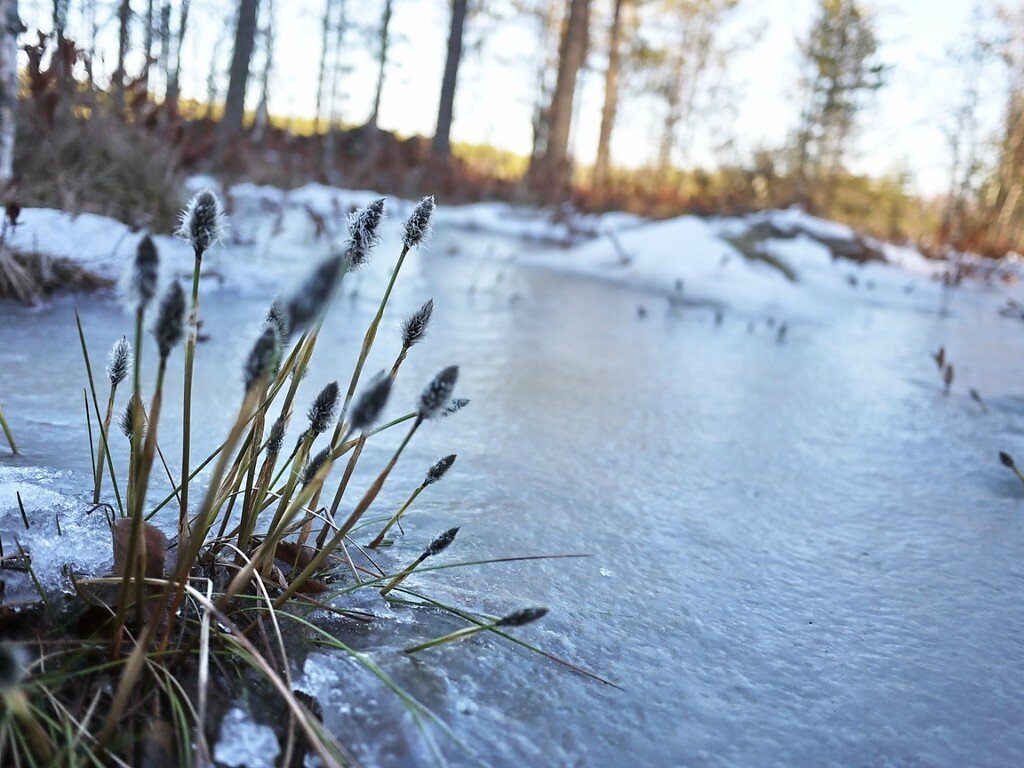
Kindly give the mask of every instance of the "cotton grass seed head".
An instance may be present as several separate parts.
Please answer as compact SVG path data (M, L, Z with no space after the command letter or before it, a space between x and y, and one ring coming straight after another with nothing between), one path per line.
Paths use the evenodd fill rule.
M330 448L325 448L309 460L303 471L301 480L303 488L307 486L312 482L316 475L326 463L329 457L331 452Z
M306 330L322 316L334 294L342 275L344 259L340 254L329 257L316 266L310 274L289 298L285 304L288 335Z
M336 380L326 385L315 398L308 411L308 416L310 425L309 430L314 435L319 435L328 429L335 419L339 396L339 386Z
M458 377L458 366L449 366L441 371L427 386L423 391L419 399L418 414L421 419L430 419L435 417L449 404L454 387Z
M280 298L276 298L272 303L268 310L266 318L266 322L275 326L279 337L282 343L289 337L290 333L286 306Z
M135 420L135 399L131 398L126 404L118 420L118 424L125 437L131 440L134 432ZM146 425L146 417L144 413L142 415L142 432L145 433Z
M465 407L471 402L469 398L453 398L441 414L441 417L446 418L458 412Z
M430 299L404 321L402 327L403 347L408 348L423 340L427 332L432 315L433 307L433 299Z
M459 527L454 527L445 531L434 539L428 546L423 553L424 557L430 557L438 555L446 549L454 540L459 530Z
M274 423L266 440L265 447L267 458L273 461L280 453L283 443L286 427L286 417L282 414Z
M219 199L213 191L205 189L194 195L180 215L177 236L191 245L197 256L202 256L209 248L223 239L226 233L226 217Z
M457 455L451 454L441 459L437 462L429 469L423 482L424 487L435 483L442 479L455 462Z
M380 372L355 400L349 415L349 429L353 432L364 432L376 423L384 409L389 398L392 386L392 379Z
M548 609L543 607L537 608L529 608L518 610L503 617L496 623L496 626L503 627L519 627L533 622L541 618L548 613Z
M131 368L132 362L132 350L131 345L126 336L122 336L113 346L110 353L106 371L112 387L116 387L126 379Z
M403 225L403 244L408 248L419 246L429 238L432 226L431 221L435 208L435 203L433 195L423 198L416 206Z
M244 368L244 379L246 392L250 391L261 378L270 374L280 353L280 341L277 328L274 324L267 323L255 343L246 361Z
M144 311L156 294L159 275L159 255L155 244L150 236L146 235L140 241L137 247L135 257L129 270L125 275L124 290L125 301L130 309L137 312Z
M1000 451L999 454L999 458L1002 464L1006 467L1011 469L1015 467L1015 462L1012 456L1005 452Z
M374 200L363 208L349 215L349 236L345 246L345 256L349 258L352 268L357 268L368 262L372 250L379 242L378 228L385 214L385 198L381 197Z
M170 283L161 300L156 321L152 331L157 343L161 359L165 361L172 349L180 342L184 335L186 312L186 302L184 293L179 282L176 280Z

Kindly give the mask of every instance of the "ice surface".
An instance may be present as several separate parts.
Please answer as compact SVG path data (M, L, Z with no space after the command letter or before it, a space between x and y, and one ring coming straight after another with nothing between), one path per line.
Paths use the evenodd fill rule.
M214 750L214 759L219 763L232 768L273 768L281 747L272 727L254 722L246 711L236 707L228 711L221 722L220 735Z
M321 700L328 728L369 768L434 766L434 746L454 765L714 766L1010 766L1024 754L1024 565L1024 488L995 458L998 450L1024 456L1024 365L1019 324L996 311L1020 286L972 283L946 291L933 278L938 266L902 249L886 249L897 266L833 263L823 246L803 235L766 245L799 273L794 285L766 265L747 263L721 237L720 223L687 217L617 230L628 266L607 234L569 249L549 249L450 225L407 262L367 371L392 364L402 316L433 296L435 325L402 367L388 415L403 413L432 374L448 363L461 364L460 393L474 402L456 417L427 425L413 439L370 513L376 519L394 512L438 457L457 451L459 460L442 482L424 491L404 521L406 535L378 558L388 570L406 564L443 528L463 526L443 562L558 552L588 553L592 558L511 563L417 574L407 584L439 600L493 615L529 605L547 605L548 617L513 634L621 684L621 692L488 634L408 658L399 649L465 625L440 610L388 606L370 589L353 604L379 617L369 626L322 615L315 618L365 657L324 649L295 654L294 680ZM71 309L77 307L97 356L127 327L122 311L103 295L58 299L34 311L0 304L0 398L25 454L12 459L0 444L0 510L5 543L22 526L11 490L21 489L34 529L24 535L55 568L58 549L75 558L106 557L98 513L82 514L91 478L82 407L83 373ZM197 357L195 455L215 447L241 397L239 371L254 327L282 283L328 247L303 208L288 206L282 230L267 242L223 247L216 260L224 285L203 304L205 340ZM324 328L313 369L298 391L301 404L348 369L398 249L396 211L373 264L346 285ZM278 753L267 731L239 709L230 722L250 739L223 742L225 762ZM400 436L386 433L369 442L352 487L361 491L394 449ZM418 720L361 660L372 664L451 729L462 749L435 722ZM241 189L234 202L239 218L276 215L271 191ZM952 394L944 396L929 354L943 344L958 371ZM181 430L169 408L160 441L175 446ZM667 301L680 277L690 303L680 312ZM49 522L55 507L74 536L56 539ZM329 191L308 187L305 201L329 207ZM180 364L171 364L167 391L180 389ZM986 399L987 413L967 396L972 387ZM790 324L785 344L776 342L780 322Z

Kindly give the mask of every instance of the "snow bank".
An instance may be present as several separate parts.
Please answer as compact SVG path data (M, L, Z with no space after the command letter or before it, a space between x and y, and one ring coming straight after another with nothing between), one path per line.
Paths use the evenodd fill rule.
M810 216L797 208L713 219L684 216L661 222L646 222L628 213L554 217L548 212L502 203L438 207L435 220L439 231L472 230L510 241L533 244L519 260L559 270L613 281L650 291L674 293L681 280L686 301L726 306L751 313L782 312L794 316L812 316L867 296L916 294L929 302L938 289L936 279L949 265L927 259L914 250L875 242L888 263L859 263L835 258L823 243L853 242L858 235L847 226ZM311 184L292 190L242 183L223 192L231 221L230 241L203 260L207 281L237 292L277 293L344 239L348 213L378 196L373 190L351 190ZM10 237L13 246L74 260L103 277L117 279L141 236L114 220L89 214L75 216L51 209L27 209ZM168 274L188 277L193 257L188 247L170 236L156 237ZM384 225L385 239L397 241L399 225L416 201L389 197L389 216ZM391 263L386 259L371 263L359 278L373 282L383 279ZM750 234L756 242L746 256L729 242ZM197 176L189 180L187 192L218 184L212 178ZM794 282L770 261L784 265L797 276Z

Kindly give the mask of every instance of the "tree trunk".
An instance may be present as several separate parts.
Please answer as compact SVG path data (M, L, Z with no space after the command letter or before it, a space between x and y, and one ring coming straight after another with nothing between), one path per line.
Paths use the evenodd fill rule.
M264 65L261 75L260 86L260 98L256 112L254 123L254 141L262 142L269 127L269 85L272 74L274 41L274 7L273 0L267 0L266 11L267 20L263 29Z
M376 128L378 124L380 105L385 78L387 58L390 43L389 32L393 0L385 0L384 10L382 16L380 36L379 65L375 96L373 108L368 124Z
M251 59L255 43L259 0L239 0L239 6L232 60L230 68L228 90L226 95L224 112L220 127L221 141L240 134L243 126L245 99L250 70Z
M571 182L569 164L569 143L577 78L586 58L589 38L589 22L590 0L568 0L569 6L568 18L564 27L560 48L556 83L547 117L547 144L539 162L537 172L532 175L535 188L557 197L563 193L566 185Z
M621 64L621 48L623 7L627 0L614 0L613 15L609 33L609 56L605 79L605 90L597 152L594 171L593 187L598 190L603 190L607 184L610 161L610 145L617 109L619 72Z
M330 44L332 29L332 11L335 5L334 0L326 0L322 22L321 30L322 48L318 72L314 124L314 135L320 134L325 96L325 88L328 64L331 48Z
M183 0L180 9L179 22L174 47L174 65L168 82L166 98L170 105L173 113L177 114L180 89L181 57L183 44L188 24L190 0Z
M145 20L146 26L144 33L144 60L143 81L148 89L150 78L151 61L153 49L155 20L154 7L154 0L148 0Z
M23 28L19 17L17 0L0 0L0 192L6 193L14 178L13 168L18 98L17 39Z
M458 71L462 56L463 34L468 0L453 0L447 53L439 104L437 124L432 144L434 154L441 158L447 158L451 153L450 140L451 126L453 117Z
M123 110L125 102L124 94L125 82L125 63L129 42L129 26L132 13L129 0L121 0L118 12L119 25L118 38L117 66L114 76L114 95L115 105L119 112Z

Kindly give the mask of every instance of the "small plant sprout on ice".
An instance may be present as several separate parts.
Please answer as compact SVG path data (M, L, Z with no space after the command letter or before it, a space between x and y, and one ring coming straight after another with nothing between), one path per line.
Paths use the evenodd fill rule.
M999 454L999 458L1002 465L1012 471L1020 481L1024 485L1024 475L1017 465L1014 459L1010 454L1001 451Z
M349 537L375 504L415 435L429 422L458 413L470 401L454 398L459 367L445 366L424 386L416 402L403 409L393 396L403 363L425 339L435 305L428 299L397 328L383 322L402 264L430 233L434 198L421 200L401 228L402 247L347 377L312 383L317 393L303 410L298 387L308 373L333 298L350 270L368 263L381 238L385 199L376 199L349 217L347 241L312 267L296 289L272 303L261 326L239 343L249 347L238 372L235 409L225 434L213 445L193 445L192 397L205 397L194 376L203 256L225 236L225 215L215 193L205 190L189 201L178 232L195 254L190 292L163 271L157 244L148 235L140 239L122 285L133 330L114 341L106 368L107 387L100 394L83 323L76 324L85 364L92 456L91 502L106 511L111 532L113 573L94 575L65 574L67 601L46 601L46 613L23 612L12 633L22 644L0 646L0 682L8 716L0 722L0 744L13 764L136 765L152 752L156 735L167 765L211 764L212 741L239 685L253 701L276 696L274 728L287 753L283 764L350 765L354 759L312 713L316 708L293 691L289 648L310 640L348 654L398 696L420 729L432 722L449 732L431 711L397 686L367 653L357 653L316 621L316 614L369 624L402 607L450 614L474 626L407 649L410 653L487 630L603 683L608 682L502 631L527 624L543 615L543 608L518 611L496 620L485 613L447 605L414 587L426 571L527 559L518 557L424 565L427 560L453 550L458 526L449 527L416 556L399 545L372 557ZM437 461L369 545L378 548L424 489L439 482L456 462L454 452ZM350 501L346 495L365 444L381 442L389 458ZM394 347L392 368L370 377L361 375L378 336ZM182 417L180 453L161 451L161 425ZM183 372L181 396L165 390L180 345ZM373 601L348 604L345 598L362 589ZM124 441L110 434L116 416Z

